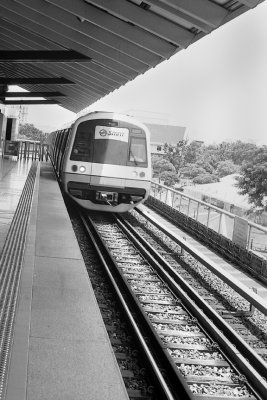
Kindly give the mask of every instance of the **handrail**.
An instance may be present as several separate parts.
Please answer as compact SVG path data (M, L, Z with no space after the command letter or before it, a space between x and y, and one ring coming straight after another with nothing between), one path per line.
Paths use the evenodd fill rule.
M265 315L267 315L267 301L263 299L256 293L252 290L248 290L248 288L238 280L234 278L231 274L226 271L215 262L208 257L208 256L204 254L192 244L190 244L183 238L176 235L168 230L167 235L184 250L188 253L192 255L196 260L206 267L221 279L251 304L254 306ZM158 229L165 233L165 228L161 225L158 222L154 217L144 210L137 208L136 210L140 215L145 216L146 219Z
M210 215L211 211L215 212L219 214L219 219L218 228L217 232L221 234L231 240L233 235L234 226L232 226L232 235L227 235L221 232L222 218L223 216L228 218L232 221L230 225L234 225L233 223L237 216L234 214L206 202L202 200L197 199L191 196L173 188L168 187L162 184L155 182L151 182L151 191L150 195L157 198L157 189L166 192L165 200L160 192L159 199L164 202L168 203L170 199L168 193L172 196L170 205L174 208L178 208L180 212L192 218L197 220L199 223L199 212L200 206L207 210L207 219L206 223L200 222L210 228ZM266 235L266 243L264 246L264 252L267 251L267 228L257 224L242 217L242 219L246 221L248 225L248 230L246 248L253 251L253 234L252 229L259 231L265 235ZM190 208L192 205L192 201L197 205L196 214L190 216ZM185 212L181 211L181 207L182 199L184 199L189 203L183 206L187 208ZM180 200L180 205L176 207L174 205L174 200ZM258 250L257 242L254 248ZM254 237L256 234L254 231Z

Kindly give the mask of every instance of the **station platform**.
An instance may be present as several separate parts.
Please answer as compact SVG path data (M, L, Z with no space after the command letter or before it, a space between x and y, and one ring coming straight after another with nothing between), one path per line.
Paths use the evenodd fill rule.
M83 260L52 166L49 162L37 162L30 160L16 160L0 158L0 299L1 303L0 326L0 400L124 400L128 397L87 273ZM245 274L242 279L238 271L198 242L146 207L142 206L150 216L158 220L174 234L184 239L235 277L236 273L242 283L251 288L256 288L258 295L267 301L267 289ZM13 275L17 277L14 284L7 274L14 269ZM13 295L7 290L9 280ZM5 315L11 314L10 318L5 321Z
M17 283L12 284L17 287L13 302L9 301L10 296L5 295L6 285L2 278L0 293L6 303L11 303L11 316L7 323L1 321L1 334L7 333L7 338L1 349L0 370L0 400L113 400L126 400L128 396L115 358L106 331L67 211L50 163L40 163L24 160L15 161L1 158L0 163L0 263L0 275L16 267ZM27 204L32 189L32 201Z

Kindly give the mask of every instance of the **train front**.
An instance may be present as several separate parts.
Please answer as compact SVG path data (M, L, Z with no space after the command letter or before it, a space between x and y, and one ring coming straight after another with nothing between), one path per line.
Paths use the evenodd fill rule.
M96 112L80 118L76 122L73 127L72 137L65 162L63 174L64 190L78 203L85 208L93 210L99 210L113 212L125 212L147 199L150 187L151 175L150 142L149 132L146 127L130 117L112 113Z

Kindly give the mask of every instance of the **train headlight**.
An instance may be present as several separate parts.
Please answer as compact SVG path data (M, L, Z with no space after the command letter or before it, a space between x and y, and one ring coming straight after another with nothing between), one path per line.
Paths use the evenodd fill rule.
M72 171L76 172L78 169L77 165L72 165L72 168L71 166Z
M80 172L83 173L86 171L86 167L84 166L80 166L79 169Z
M137 171L133 171L132 174L132 175L135 179L138 175Z
M142 178L146 177L145 176L145 172L143 171L141 172L140 172L139 176Z

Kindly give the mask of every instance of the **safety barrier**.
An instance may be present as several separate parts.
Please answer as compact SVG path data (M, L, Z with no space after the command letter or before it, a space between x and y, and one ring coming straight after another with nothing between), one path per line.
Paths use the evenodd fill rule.
M147 204L159 212L186 231L196 237L196 238L220 253L230 260L236 262L267 282L267 264L266 253L262 252L256 252L251 245L259 235L263 246L267 241L267 229L251 222L247 220L248 228L246 246L241 246L233 242L232 238L234 226L234 220L236 216L216 207L170 188L160 184L153 182L151 192Z
M235 214L229 212L179 191L170 188L155 182L152 182L150 195L169 205L187 216L218 233L232 240L235 227L235 223L238 218ZM244 229L247 229L245 240L243 247L260 252L267 255L267 228L250 221L243 218L243 219L247 224Z
M48 147L50 147L46 144L42 144L38 142L30 141L19 141L19 146L18 157L21 159L29 159L43 161L48 161Z

